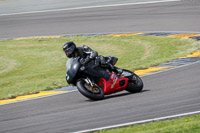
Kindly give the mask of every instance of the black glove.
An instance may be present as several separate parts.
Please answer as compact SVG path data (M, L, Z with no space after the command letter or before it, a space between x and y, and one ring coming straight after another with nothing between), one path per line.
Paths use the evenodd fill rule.
M90 60L90 58L88 57L84 58L86 59L82 58L80 61L80 63L83 65L89 62Z

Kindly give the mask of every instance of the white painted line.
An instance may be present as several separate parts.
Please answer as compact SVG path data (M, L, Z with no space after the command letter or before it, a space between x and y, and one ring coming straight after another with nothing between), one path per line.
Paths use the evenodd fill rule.
M200 111L194 111L196 112L191 112L187 113L179 114L168 116L156 118L144 120L132 122L126 123L115 125L108 126L92 129L84 130L76 132L73 133L81 133L90 132L102 130L106 129L117 128L131 125L138 124L147 123L149 122L162 120L175 118L189 115L196 114L200 113Z
M106 5L94 6L80 7L70 8L60 9L50 10L38 11L26 12L16 13L4 14L0 14L0 16L4 16L15 15L20 15L27 14L40 13L51 12L66 11L74 10L89 9L95 8L108 7L112 7L123 6L132 5L147 4L161 3L164 2L171 2L182 1L180 0L164 0L160 1L162 0L158 0L156 1L143 2L131 3L120 4Z

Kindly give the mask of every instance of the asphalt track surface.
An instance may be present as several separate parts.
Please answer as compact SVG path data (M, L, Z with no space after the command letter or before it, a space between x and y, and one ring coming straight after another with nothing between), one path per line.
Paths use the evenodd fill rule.
M171 115L196 111L200 111L200 88L200 62L171 70L170 71L166 71L155 74L142 77L145 86L143 92L139 93L131 94L125 91L111 96L107 96L105 100L98 101L94 102L87 99L78 92L74 92L50 97L23 102L5 105L0 106L0 133L14 133L18 132L23 133L28 132L51 133L73 132L88 129L101 127L130 122L155 118Z
M18 133L37 132L42 133L69 132L73 132L87 129L96 128L130 122L155 118L172 115L196 111L200 110L200 63L198 62L193 64L178 68L142 77L144 84L144 91L140 93L131 94L125 91L111 96L107 96L105 100L93 102L82 96L79 92L75 92L49 97L5 105L0 106L0 132L5 133ZM180 2L175 2L140 5L136 5L90 9L32 14L4 16L0 16L0 35L1 39L6 38L29 36L68 34L113 32L154 31L193 31L200 32L199 22L200 18L200 0L183 0Z
M132 32L165 31L174 31L199 32L200 30L199 22L200 22L200 0L180 0L182 1L149 4L133 5L120 6L112 7L105 7L86 9L81 9L62 11L56 11L40 13L34 13L18 15L12 15L0 16L0 39L12 38L19 37L38 36L55 35L78 34L83 33L98 33L129 32L134 33Z
M156 1L154 0L91 0L67 0L27 0L16 0L18 1L12 0L0 0L0 15L4 14L23 14L29 12L44 12L55 10L67 10L76 8L87 8L103 6L117 5L134 3L149 2ZM161 1L170 1L168 0L156 0L157 2Z

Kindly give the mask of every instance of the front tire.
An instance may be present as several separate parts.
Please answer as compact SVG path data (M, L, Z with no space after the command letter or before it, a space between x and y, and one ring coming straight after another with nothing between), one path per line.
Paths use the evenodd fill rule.
M82 79L80 80L76 83L76 85L80 93L86 97L92 100L102 100L104 97L104 93L102 89L98 86L95 86L95 88L90 88L92 87L88 84Z
M127 70L123 70L130 73L132 73L132 75L128 77L129 79L126 89L128 92L134 93L141 92L143 88L143 82L141 78L139 76L132 72Z

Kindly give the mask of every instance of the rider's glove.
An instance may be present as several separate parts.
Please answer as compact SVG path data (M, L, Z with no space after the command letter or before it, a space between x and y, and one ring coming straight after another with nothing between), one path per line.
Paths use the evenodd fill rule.
M87 56L84 60L83 57L80 61L81 64L83 65L89 62L90 60L89 56L88 58Z

